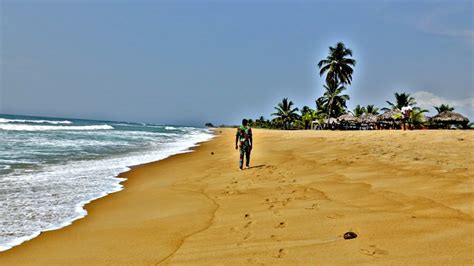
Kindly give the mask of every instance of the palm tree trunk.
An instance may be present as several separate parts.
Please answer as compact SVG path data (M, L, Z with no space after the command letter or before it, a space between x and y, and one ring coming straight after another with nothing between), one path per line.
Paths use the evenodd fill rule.
M327 128L329 129L330 124L330 120L332 111L333 100L331 97L331 99L328 103L328 115Z
M329 129L331 115L332 109L333 100L331 98L330 105L328 107L328 117L327 126ZM338 84L337 79L338 81L337 76L337 75L335 72L334 77L334 85L337 89L337 82Z

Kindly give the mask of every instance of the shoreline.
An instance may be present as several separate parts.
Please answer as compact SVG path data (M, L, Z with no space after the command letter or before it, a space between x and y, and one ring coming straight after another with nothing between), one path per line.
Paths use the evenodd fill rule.
M123 183L126 189L98 199L86 205L87 217L59 230L49 231L12 249L0 253L2 264L29 263L47 263L80 264L84 263L175 264L249 264L380 263L391 264L414 263L472 263L473 214L472 201L474 132L465 131L413 131L349 132L281 131L255 130L255 145L251 170L237 171L238 154L233 148L234 129L218 129L213 139L193 148L193 152L178 154L159 161L136 166L118 176L128 178ZM351 230L359 234L355 240L344 240L341 235Z
M88 213L87 206L95 201L106 197L110 195L121 191L125 189L124 183L129 179L124 175L133 170L133 169L155 163L169 158L176 155L187 153L194 152L196 148L203 143L210 141L215 137L214 129L210 129L210 136L205 139L205 140L196 142L191 145L183 150L178 151L169 155L167 155L163 158L154 161L146 162L134 165L129 166L125 166L126 170L117 174L113 178L117 180L117 182L112 190L108 191L104 191L98 196L92 197L75 205L74 209L76 210L77 215L63 222L56 226L56 225L35 232L31 235L16 239L15 240L0 247L0 254L21 245L26 242L30 241L42 234L52 231L60 230L71 225L78 220L88 217Z

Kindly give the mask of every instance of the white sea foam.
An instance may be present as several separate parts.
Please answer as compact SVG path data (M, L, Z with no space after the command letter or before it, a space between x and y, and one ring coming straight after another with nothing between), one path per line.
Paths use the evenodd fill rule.
M59 165L48 165L39 172L26 172L21 175L12 175L0 176L0 214L5 213L9 215L0 215L0 251L6 250L23 242L38 236L41 232L58 229L71 224L75 220L82 218L88 214L83 206L91 201L123 189L121 182L126 179L115 177L120 173L129 170L130 166L161 160L174 154L186 152L199 142L205 141L213 137L209 131L189 128L184 134L179 135L168 132L169 138L165 141L159 132L154 133L156 145L150 145L148 150L115 155L105 158L95 160L67 161ZM115 136L119 131L92 131L95 137L107 134ZM134 130L120 133L127 138L141 138ZM80 139L77 145L96 144L95 140L88 138L84 140ZM30 142L46 141L47 137L35 136ZM145 138L152 138L151 132L142 132ZM63 148L67 148L74 143L65 141ZM55 141L50 141L47 146L55 146ZM75 135L80 132L70 132Z
M66 120L59 121L55 120L34 120L16 119L10 119L0 118L0 123L31 123L50 124L73 124L73 122Z
M165 129L168 130L176 130L178 129L172 126L165 126Z
M61 131L73 131L96 130L107 130L114 129L112 126L104 124L105 125L95 125L73 126L60 126L38 125L16 124L2 123L0 126L0 130L21 131L54 131L52 130Z

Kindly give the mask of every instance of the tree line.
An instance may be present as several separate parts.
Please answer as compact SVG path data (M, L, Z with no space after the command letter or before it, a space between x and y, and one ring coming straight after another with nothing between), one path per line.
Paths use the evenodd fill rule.
M297 108L293 102L287 98L283 98L274 108L275 112L271 114L272 119L266 119L263 115L256 119L249 119L249 125L257 128L280 129L310 129L313 122L322 125L326 124L328 128L332 118L333 119L349 113L356 117L361 117L364 115L378 115L382 112L395 111L395 116L402 116L399 112L403 106L408 106L412 107L410 121L414 127L419 127L426 123L426 118L424 114L429 111L418 107L415 98L408 93L402 92L398 92L394 93L394 101L386 101L388 107L380 108L372 104L365 106L358 105L352 110L348 110L347 103L351 98L346 92L351 84L356 61L353 57L353 53L351 49L347 48L344 43L338 42L334 47L330 46L328 54L325 58L321 59L317 64L320 77L325 76L324 92L320 97L315 100L315 109L305 105L301 108ZM454 108L446 104L442 104L434 107L439 114L448 111L453 111ZM394 119L399 119L399 117L394 117ZM205 126L213 125L209 123Z
M254 120L250 119L250 125L254 127L274 129L310 129L314 120L319 124L330 123L331 118L336 118L344 114L350 113L356 117L360 117L365 114L378 115L382 112L386 112L392 110L400 110L405 106L412 106L411 119L411 123L415 126L422 125L426 120L424 114L429 111L418 107L415 98L409 94L404 92L394 94L395 101L386 101L389 107L379 108L372 104L365 106L358 105L352 110L348 110L347 103L350 99L349 95L344 93L351 84L356 61L352 56L352 50L346 47L344 43L339 42L333 47L329 47L329 52L326 58L319 61L317 65L319 69L319 76L325 76L324 92L322 96L315 100L315 109L305 106L299 108L295 107L294 103L287 98L283 98L281 102L274 107L275 112L271 114L272 119L266 119L262 116ZM454 108L446 104L442 104L434 107L439 114L445 111L453 111Z

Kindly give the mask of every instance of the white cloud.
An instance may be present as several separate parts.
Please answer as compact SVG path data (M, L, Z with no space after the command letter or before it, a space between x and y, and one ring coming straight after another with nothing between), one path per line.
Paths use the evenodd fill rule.
M438 35L450 37L455 37L467 39L472 44L474 44L474 29L470 28L460 28L448 27L441 22L442 18L445 18L451 16L455 16L463 9L455 8L440 9L434 10L420 17L417 24L417 28L423 32Z
M434 110L433 106L438 106L442 104L447 104L455 108L455 111L459 112L471 118L474 117L474 97L470 97L462 99L450 99L436 95L430 92L426 91L417 91L411 95L416 99L417 105L424 109Z

